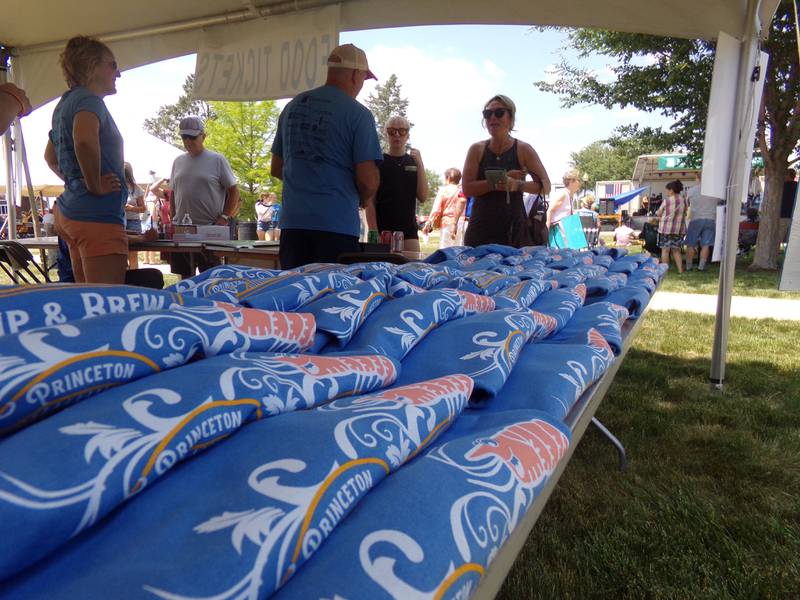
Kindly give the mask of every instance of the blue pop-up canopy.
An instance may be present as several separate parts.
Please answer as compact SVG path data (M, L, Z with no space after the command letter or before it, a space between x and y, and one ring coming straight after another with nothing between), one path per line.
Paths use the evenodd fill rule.
M620 206L629 202L643 193L648 190L650 186L644 186L635 190L624 192L613 197L615 209Z

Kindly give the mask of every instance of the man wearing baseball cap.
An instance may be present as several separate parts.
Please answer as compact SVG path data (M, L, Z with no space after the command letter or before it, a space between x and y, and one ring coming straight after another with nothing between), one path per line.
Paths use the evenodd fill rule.
M196 116L186 116L180 122L178 130L187 153L176 158L173 164L170 182L175 198L169 209L174 223L183 223L184 215L188 214L194 225L228 225L239 210L240 195L235 177L226 158L220 154L204 148L204 142L206 137L203 120ZM172 272L187 277L193 276L192 265L187 256L179 253L172 253L171 260ZM220 263L217 259L209 255L199 255L194 258L201 272Z
M325 85L297 95L282 111L272 149L271 174L284 181L281 218L280 260L283 270L314 262L335 262L339 254L359 251L358 239L360 227L359 204L365 207L369 229L377 229L373 199L379 184L378 164L383 160L373 116L367 108L355 100L367 78L377 79L370 70L365 52L351 43L335 47L327 61L328 71Z

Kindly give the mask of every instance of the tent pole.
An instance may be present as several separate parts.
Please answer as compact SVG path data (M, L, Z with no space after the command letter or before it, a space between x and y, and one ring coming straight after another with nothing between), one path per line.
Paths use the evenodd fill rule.
M721 265L718 298L712 354L710 381L712 389L722 392L724 388L727 349L730 326L730 310L738 244L738 229L742 190L740 183L743 179L744 160L748 143L751 148L754 142L749 136L750 127L744 126L752 116L752 107L748 107L748 95L752 93L751 75L754 68L758 47L758 37L759 33L757 25L759 1L749 0L744 40L742 44L737 82L736 115L733 124L736 139L730 165L726 199L726 221L724 251Z
M9 128L3 135L4 153L6 165L6 186L5 199L8 212L7 222L8 230L8 240L16 240L16 194L11 191L17 188L13 185L14 177L11 129ZM10 55L7 48L0 48L0 83L6 83L8 79L7 75Z
M31 180L30 172L21 124L19 119L15 119L15 124L17 136L19 143L19 152L26 181L30 206L34 235L37 239L41 237L41 225L38 217L40 209L39 200L35 195Z

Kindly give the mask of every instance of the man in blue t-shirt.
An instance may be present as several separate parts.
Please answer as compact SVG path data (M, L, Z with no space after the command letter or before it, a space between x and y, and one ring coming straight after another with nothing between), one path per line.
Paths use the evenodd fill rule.
M374 118L368 109L355 100L366 78L376 79L369 69L365 53L351 43L335 47L329 57L326 85L297 95L282 112L272 149L271 174L283 181L283 201L280 219L280 260L282 268L288 269L314 262L335 262L340 253L358 252L359 218L358 205L364 206L369 229L377 229L373 199L379 184L378 165L383 157L377 135Z

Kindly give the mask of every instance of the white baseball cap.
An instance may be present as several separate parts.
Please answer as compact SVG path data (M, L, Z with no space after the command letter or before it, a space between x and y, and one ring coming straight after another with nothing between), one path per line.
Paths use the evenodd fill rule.
M367 79L378 79L370 70L365 52L361 49L352 44L340 45L333 49L328 59L327 66L332 67L345 68L363 71L367 71Z

